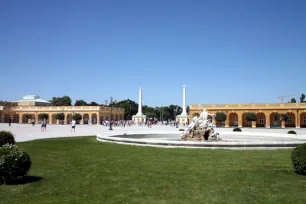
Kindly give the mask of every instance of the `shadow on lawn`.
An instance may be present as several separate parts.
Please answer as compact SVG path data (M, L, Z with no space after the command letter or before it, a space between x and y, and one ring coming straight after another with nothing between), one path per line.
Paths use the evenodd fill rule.
M6 185L19 185L23 184L34 183L39 181L43 179L42 177L36 176L26 176L21 179L18 179L7 182Z

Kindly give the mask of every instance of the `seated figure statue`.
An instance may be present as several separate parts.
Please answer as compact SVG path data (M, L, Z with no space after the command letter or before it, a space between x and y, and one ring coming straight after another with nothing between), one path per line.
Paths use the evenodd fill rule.
M208 113L206 109L203 109L203 111L200 115L199 117L194 117L191 124L188 127L185 131L184 134L188 134L195 126L197 127L198 125L201 129L202 128L206 129L208 126L208 116L215 116L215 114L212 114Z
M199 117L197 117L197 116L193 118L191 123L185 130L181 138L181 140L188 140L188 138L194 140L198 140L198 139L202 140L204 136L204 135L209 134L208 138L209 137L212 138L214 140L218 139L218 137L219 133L215 132L215 128L214 119L209 119L209 115L210 116L214 117L216 115L208 113L206 109L203 109L203 113L202 111Z

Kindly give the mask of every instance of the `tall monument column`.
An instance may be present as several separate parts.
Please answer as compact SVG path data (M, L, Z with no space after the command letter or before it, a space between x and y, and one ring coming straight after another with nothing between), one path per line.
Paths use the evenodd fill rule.
M183 85L183 108L182 106L183 109L181 115L184 116L182 115L187 115L186 106L186 87L187 86Z
M139 99L138 108L138 112L137 114L132 116L132 118L135 122L139 123L137 122L145 122L146 120L146 114L145 116L142 112L142 90L140 87L139 92Z
M139 92L139 100L138 107L138 111L137 115L143 115L142 110L142 90L140 87Z
M183 85L183 102L182 113L176 117L176 122L180 123L181 124L187 124L188 122L188 116L186 108L186 87L187 86Z

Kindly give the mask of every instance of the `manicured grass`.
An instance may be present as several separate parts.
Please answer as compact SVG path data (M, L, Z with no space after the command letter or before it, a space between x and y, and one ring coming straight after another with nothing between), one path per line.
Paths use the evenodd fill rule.
M18 144L21 148L29 153L33 162L32 168L28 175L43 178L38 181L20 185L14 185L0 186L0 193L1 203L103 203L234 203L306 203L306 177L294 174L292 170L290 155L292 150L254 151L210 150L196 149L168 149L120 145L97 142L94 137L83 137L81 138L68 138L40 140Z

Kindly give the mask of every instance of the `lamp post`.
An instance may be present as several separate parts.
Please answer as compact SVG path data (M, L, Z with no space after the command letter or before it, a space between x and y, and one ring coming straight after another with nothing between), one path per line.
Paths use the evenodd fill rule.
M117 101L112 99L114 98L112 97L111 96L109 101L107 100L105 100L106 107L109 103L109 105L111 109L110 110L109 125L109 130L113 130L112 127L112 103L117 103Z

